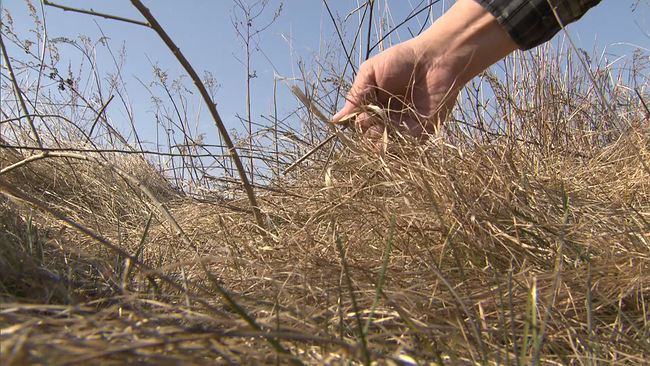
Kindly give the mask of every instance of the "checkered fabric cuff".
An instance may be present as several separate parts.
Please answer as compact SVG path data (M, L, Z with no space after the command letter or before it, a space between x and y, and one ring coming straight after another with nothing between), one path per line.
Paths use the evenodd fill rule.
M590 8L598 4L602 0L475 0L493 15L506 30L522 50L530 49L551 39L561 28L554 13L553 8L564 26L583 16Z

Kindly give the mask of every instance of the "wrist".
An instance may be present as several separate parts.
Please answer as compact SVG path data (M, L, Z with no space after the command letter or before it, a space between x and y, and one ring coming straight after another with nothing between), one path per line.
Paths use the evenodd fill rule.
M456 76L456 84L460 87L491 65L517 49L518 45L514 42L506 31L498 22L494 16L473 0L459 0L427 30L413 40L417 45L424 60L433 63L427 66L449 70Z

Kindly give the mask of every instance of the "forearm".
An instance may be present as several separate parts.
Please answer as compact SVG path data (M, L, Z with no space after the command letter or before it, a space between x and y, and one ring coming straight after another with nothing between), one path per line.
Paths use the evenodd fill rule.
M456 75L455 84L460 87L491 65L516 50L518 46L490 12L473 0L459 0L427 30L413 40L422 46L423 57L437 63L433 67L449 70L451 75Z

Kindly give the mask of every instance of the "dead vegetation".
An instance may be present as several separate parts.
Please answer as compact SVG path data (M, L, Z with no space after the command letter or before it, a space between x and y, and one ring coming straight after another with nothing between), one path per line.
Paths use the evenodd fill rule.
M37 149L17 106L2 121L0 233L1 364L250 364L273 363L339 364L573 364L642 364L650 362L650 128L647 108L648 66L631 65L644 83L623 83L622 76L612 76L599 87L608 92L605 103L592 93L584 72L559 68L554 57L520 59L514 71L499 79L488 73L480 80L492 86L499 116L486 121L487 110L471 110L477 97L470 84L460 111L444 133L421 146L397 137L378 150L350 135L354 150L333 141L286 177L278 175L254 186L264 223L263 232L240 185L224 179L217 185L194 188L191 194L148 156L116 143L109 153L80 139L41 136L45 149ZM3 79L3 91L13 88Z

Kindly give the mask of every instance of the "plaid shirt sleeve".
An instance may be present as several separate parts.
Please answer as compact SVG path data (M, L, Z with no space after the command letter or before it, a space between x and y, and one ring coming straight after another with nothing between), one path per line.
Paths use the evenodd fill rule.
M515 42L524 50L530 49L549 40L561 29L553 10L555 7L556 13L564 26L580 18L592 7L598 4L602 0L475 0L494 16L510 35Z

